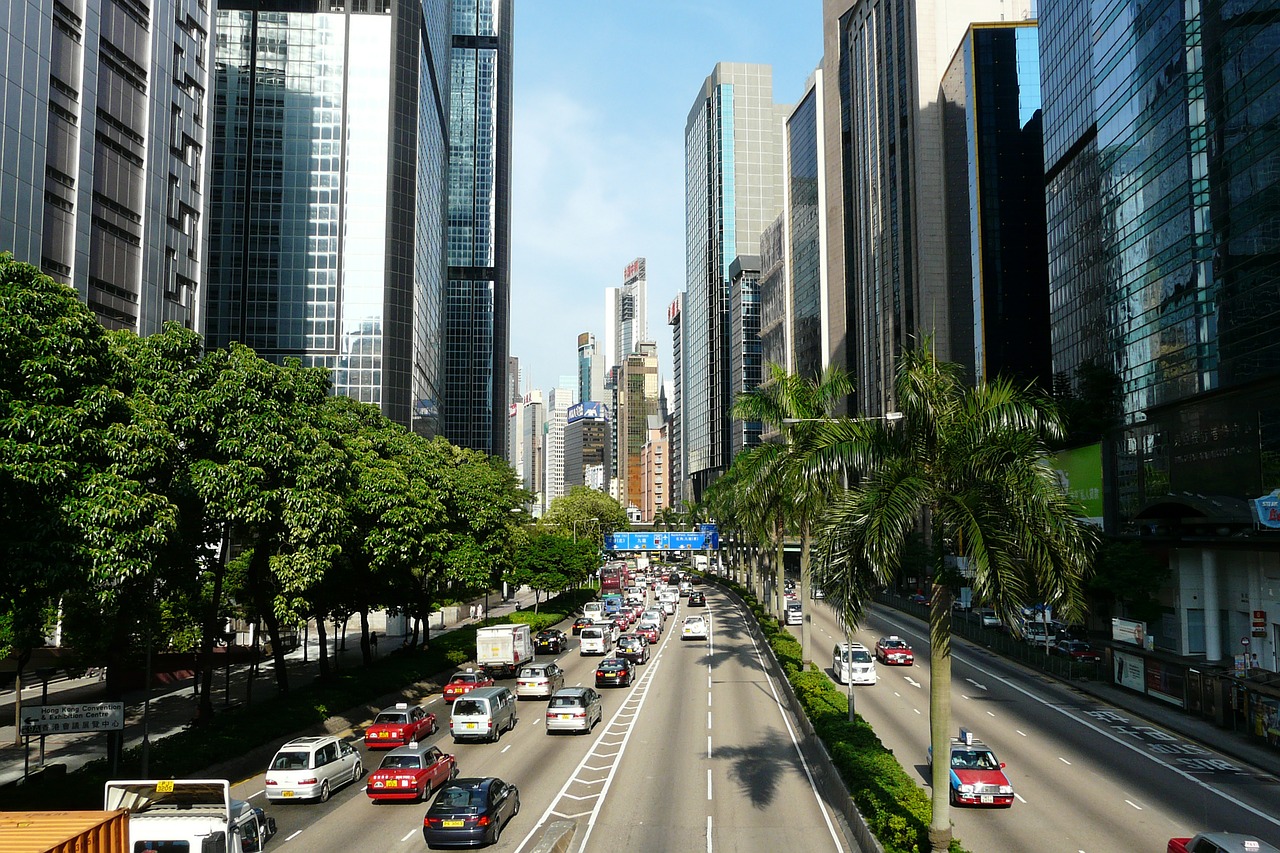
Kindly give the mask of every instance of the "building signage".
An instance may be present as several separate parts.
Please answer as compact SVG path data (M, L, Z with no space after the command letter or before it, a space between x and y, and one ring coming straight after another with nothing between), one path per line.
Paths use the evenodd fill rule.
M678 295L669 305L667 311L667 321L668 325L674 324L676 320L680 317L681 309L681 297Z
M1145 622L1136 621L1117 618L1112 618L1112 639L1117 642L1131 643L1141 648L1146 648L1147 627Z
M1112 655L1115 669L1115 684L1140 692L1145 692L1146 688L1145 665L1144 659L1139 656L1117 651L1113 651Z
M22 735L37 735L102 731L119 731L123 729L124 702L103 702L98 703L38 706L22 708L20 731Z
M698 532L672 532L662 531L653 533L633 532L620 532L605 536L604 543L606 550L621 551L695 551L709 549L719 549L718 534Z
M1252 610L1251 631L1252 636L1256 638L1263 638L1267 637L1266 610Z
M1102 447L1100 443L1060 452L1054 457L1053 463L1063 491L1082 511L1082 519L1099 527L1103 525L1104 508L1103 496Z
M567 422L572 423L581 419L609 420L609 410L607 405L600 402L588 401L570 406L567 411Z
M1272 529L1280 529L1280 489L1276 489L1271 494L1254 499L1250 503L1257 522L1260 526Z
M645 258L637 258L627 265L624 274L624 283L629 283L637 279L646 277L645 266Z

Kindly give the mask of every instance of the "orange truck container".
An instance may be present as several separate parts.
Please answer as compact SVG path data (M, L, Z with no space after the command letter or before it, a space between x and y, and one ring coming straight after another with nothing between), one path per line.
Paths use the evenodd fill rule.
M0 853L128 853L129 811L122 809L113 811L0 812Z

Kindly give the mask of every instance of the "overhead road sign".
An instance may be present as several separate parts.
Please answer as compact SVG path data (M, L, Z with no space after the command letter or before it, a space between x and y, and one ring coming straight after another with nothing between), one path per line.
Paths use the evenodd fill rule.
M662 531L658 532L632 532L628 531L611 534L604 537L604 548L610 551L693 551L719 548L718 533Z

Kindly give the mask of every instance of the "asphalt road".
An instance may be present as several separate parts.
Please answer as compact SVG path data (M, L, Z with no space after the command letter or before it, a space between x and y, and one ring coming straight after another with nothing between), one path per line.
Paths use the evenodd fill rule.
M455 756L463 776L495 775L518 786L522 808L493 851L527 851L537 843L547 822L572 818L579 824L574 850L757 851L771 853L779 849L849 851L831 811L821 805L789 734L788 723L740 612L728 599L708 587L709 608L693 610L709 615L713 630L708 642L679 640L680 624L687 607L668 619L662 638L632 687L603 689L605 720L590 735L546 735L543 729L544 701L519 702L519 725L495 744L453 744L447 732L448 708L437 695L429 705L439 718L442 732L430 739ZM267 849L306 851L395 851L424 849L421 827L425 804L373 804L364 793L363 781L336 791L328 803L266 804L259 775L234 785L234 795L266 808L277 821L278 833ZM580 657L575 637L568 651L556 658L566 670L566 684L594 684L595 657ZM382 757L361 748L366 769L376 768Z
M955 834L972 851L1034 850L1073 853L1164 851L1170 837L1192 835L1204 829L1230 829L1280 844L1280 787L1274 779L1062 683L1016 665L981 648L955 638L952 661L952 729L968 728L985 741L1003 763L1018 798L1011 809L951 808ZM897 633L914 647L917 662L911 667L877 665L878 684L855 687L855 707L921 785L928 786L929 643L925 624L888 608L875 607L854 639L872 650L878 637ZM831 649L840 633L830 609L820 602L813 609L813 659L830 672Z

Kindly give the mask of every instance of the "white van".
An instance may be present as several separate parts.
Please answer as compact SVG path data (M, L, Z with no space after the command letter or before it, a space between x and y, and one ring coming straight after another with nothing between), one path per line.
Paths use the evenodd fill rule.
M786 616L785 620L787 625L803 625L803 614L802 605L798 602L789 602L786 608Z
M597 625L582 628L580 635L580 656L593 655L606 655L610 649L613 633L611 629Z
M846 684L876 684L877 676L875 661L866 647L858 642L851 644L836 644L833 649L832 658L832 669L837 681Z
M496 742L506 730L514 729L518 722L516 711L516 697L508 687L488 687L476 689L455 699L451 710L450 731L456 744L464 740L485 740Z
M598 600L587 602L583 607L583 615L596 621L601 621L605 619L605 609L603 601Z

